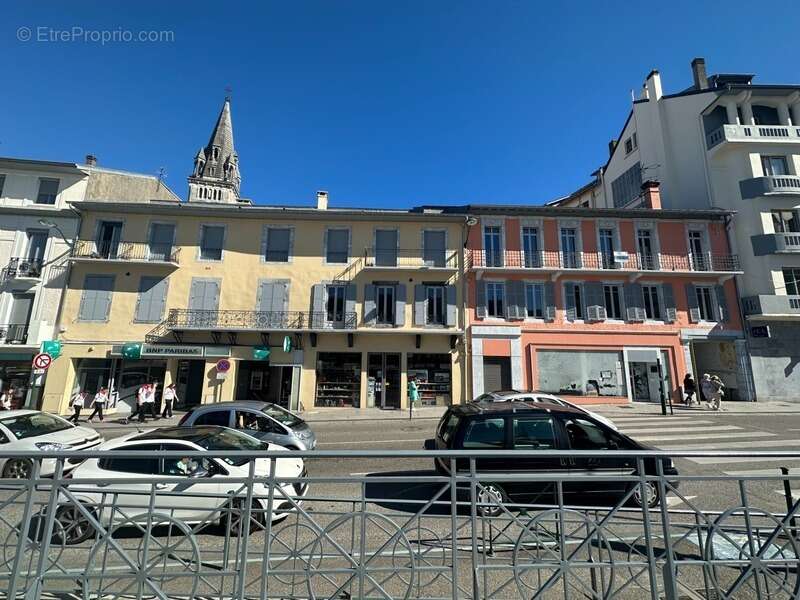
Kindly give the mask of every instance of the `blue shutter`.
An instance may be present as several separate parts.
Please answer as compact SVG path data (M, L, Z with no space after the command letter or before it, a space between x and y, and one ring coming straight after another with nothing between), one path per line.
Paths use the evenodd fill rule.
M458 319L457 314L458 307L457 302L457 293L456 286L452 285L445 286L446 304L446 326L453 327L457 326Z
M574 321L577 317L577 311L575 303L574 288L576 284L572 282L569 282L564 285L565 297L565 305L566 319L569 321Z
M363 319L365 325L375 325L377 313L376 308L376 286L371 284L366 284L364 290L364 315Z
M730 316L725 295L724 285L715 285L715 292L718 308L719 317L718 318L720 322L726 322L730 320Z
M485 319L487 315L486 296L486 280L478 280L476 283L476 314L477 318Z
M395 292L395 326L404 326L405 322L405 307L407 295L405 284L397 284Z
M665 323L674 323L677 319L677 310L674 297L673 287L671 283L662 284L662 294L664 305L663 315Z
M166 302L167 286L168 279L148 276L140 278L139 293L135 317L135 321L140 322L160 322L163 316Z
M690 321L696 323L701 320L700 310L697 299L696 288L693 284L686 284L685 287L689 310L689 317Z
M114 276L109 276L87 275L84 282L84 288L79 311L79 320L86 321L107 321L109 313L114 284Z
M548 321L554 321L556 316L555 287L554 282L546 282L543 287L544 289L544 318Z

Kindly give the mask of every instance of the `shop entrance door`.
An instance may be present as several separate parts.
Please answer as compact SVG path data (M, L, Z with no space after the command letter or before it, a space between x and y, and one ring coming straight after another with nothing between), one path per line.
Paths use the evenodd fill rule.
M374 387L375 406L385 409L398 409L400 405L400 383L401 379L400 354L392 353L369 353L368 358L368 380Z
M198 405L202 403L202 398L205 381L205 361L201 360L180 360L178 367L178 372L176 389L178 396L180 406L184 408Z

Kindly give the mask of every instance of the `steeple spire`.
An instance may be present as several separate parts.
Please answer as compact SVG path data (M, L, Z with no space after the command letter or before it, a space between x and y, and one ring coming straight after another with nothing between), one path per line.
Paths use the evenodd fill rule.
M189 179L189 201L220 202L234 203L239 201L240 176L237 155L234 145L230 95L226 97L207 145L199 151L195 159L193 172Z

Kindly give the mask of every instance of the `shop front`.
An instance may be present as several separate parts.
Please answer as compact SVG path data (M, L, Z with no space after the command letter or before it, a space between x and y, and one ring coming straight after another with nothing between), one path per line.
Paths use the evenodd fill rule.
M314 405L322 407L349 407L360 408L362 359L361 353L349 352L318 352L316 366L316 392Z
M293 365L276 365L261 361L255 361L241 360L238 365L237 371L236 400L254 400L274 403L288 409L294 409L297 404L293 400L296 395L296 390L299 383L300 367Z
M452 359L450 354L409 353L407 357L407 371L408 377L416 377L420 396L420 403L425 406L447 406L452 403L453 395Z
M14 397L12 401L12 408L38 408L39 404L40 388L33 385L32 374L32 360L34 356L34 351L29 353L25 352L4 353L0 354L0 393L12 388L14 392Z

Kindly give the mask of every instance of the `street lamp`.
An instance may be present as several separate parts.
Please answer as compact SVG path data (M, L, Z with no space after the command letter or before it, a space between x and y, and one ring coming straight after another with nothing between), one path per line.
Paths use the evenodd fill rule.
M43 219L39 219L38 222L41 225L50 229L55 229L62 239L67 245L71 247L72 243L68 240L63 232L59 226L54 222Z

